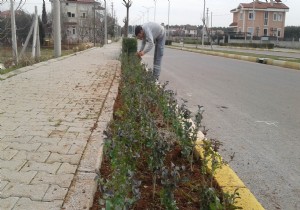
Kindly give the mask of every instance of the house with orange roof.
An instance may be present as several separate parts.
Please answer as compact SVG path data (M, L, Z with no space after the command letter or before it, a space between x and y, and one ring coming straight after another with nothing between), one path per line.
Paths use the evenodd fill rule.
M279 0L269 0L264 1L254 0L249 3L240 3L237 8L231 10L231 13L233 13L233 21L230 25L234 32L239 33L246 33L252 37L271 37L282 38L284 37L284 33L286 14L289 10L289 7L287 6Z

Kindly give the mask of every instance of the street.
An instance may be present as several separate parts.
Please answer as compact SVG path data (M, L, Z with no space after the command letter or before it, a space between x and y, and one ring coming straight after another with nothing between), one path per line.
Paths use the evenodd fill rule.
M223 145L220 150L221 154L256 197L266 209L300 209L300 119L300 72L295 70L225 58L181 51L165 48L160 82L169 81L168 89L176 90L179 99L183 98L188 100L188 105L191 111L196 111L198 105L203 105L205 110L203 124L209 129L207 137L218 139ZM153 56L153 51L143 57L152 69Z

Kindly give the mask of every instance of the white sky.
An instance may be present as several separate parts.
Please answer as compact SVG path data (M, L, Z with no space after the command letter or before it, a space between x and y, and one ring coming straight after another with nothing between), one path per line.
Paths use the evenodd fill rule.
M170 0L170 20L169 18L170 25L180 24L202 25L203 7L203 0ZM236 8L241 3L249 3L253 0L206 0L206 5L209 9L209 19L212 11L213 15L213 26L217 26L228 27L232 21L232 14L229 10ZM143 13L144 15L144 22L147 22L148 18L146 7L151 7L149 10L149 21L154 21L154 0L132 0L133 2L132 6L130 9L130 24L141 24L143 21ZM300 15L299 11L300 7L300 0L281 0L291 9L287 14L286 25L291 25L300 26ZM156 0L156 22L168 24L168 0ZM114 2L114 9L119 20L119 24L123 25L123 20L126 15L126 9L123 5L121 0L106 0L108 5L109 11L111 14L111 3ZM26 4L23 8L29 12L33 13L35 4L38 7L39 13L41 13L43 0L26 0ZM46 4L46 10L50 12L51 8L50 0L45 0ZM7 9L8 5L2 5L0 9L1 10ZM105 2L102 0L97 0L100 2Z

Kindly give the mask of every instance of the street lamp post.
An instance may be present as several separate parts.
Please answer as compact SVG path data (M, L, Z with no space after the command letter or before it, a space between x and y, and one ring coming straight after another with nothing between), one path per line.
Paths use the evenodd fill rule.
M170 0L168 0L168 41L170 38L169 39L170 34L169 27L169 23L170 9Z
M145 23L144 20L144 12L142 11L138 11L141 13L142 13L143 19L143 25Z
M254 31L255 23L254 25L255 17L255 0L253 0L253 6L252 11L253 9L252 14L253 12L252 17L252 28L251 39L251 43L253 41Z
M203 20L202 34L202 49L204 46L204 34L205 20L205 4L206 4L205 0L204 1L203 16L202 22Z
M156 20L156 0L154 0L155 7L154 8L154 23Z
M143 6L147 11L147 20L149 23L149 10L153 8L154 7L147 7Z

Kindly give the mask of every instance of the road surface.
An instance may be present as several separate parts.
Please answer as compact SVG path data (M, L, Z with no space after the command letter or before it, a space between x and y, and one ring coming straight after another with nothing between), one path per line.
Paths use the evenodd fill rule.
M208 137L220 140L223 144L220 153L249 188L266 209L300 209L300 104L300 71L220 57L187 52L166 48L160 81L170 81L169 88L177 91L179 97L189 100L188 106L192 111L196 111L198 105L203 105L205 110L203 123L209 128ZM153 51L144 56L144 60L152 67Z

